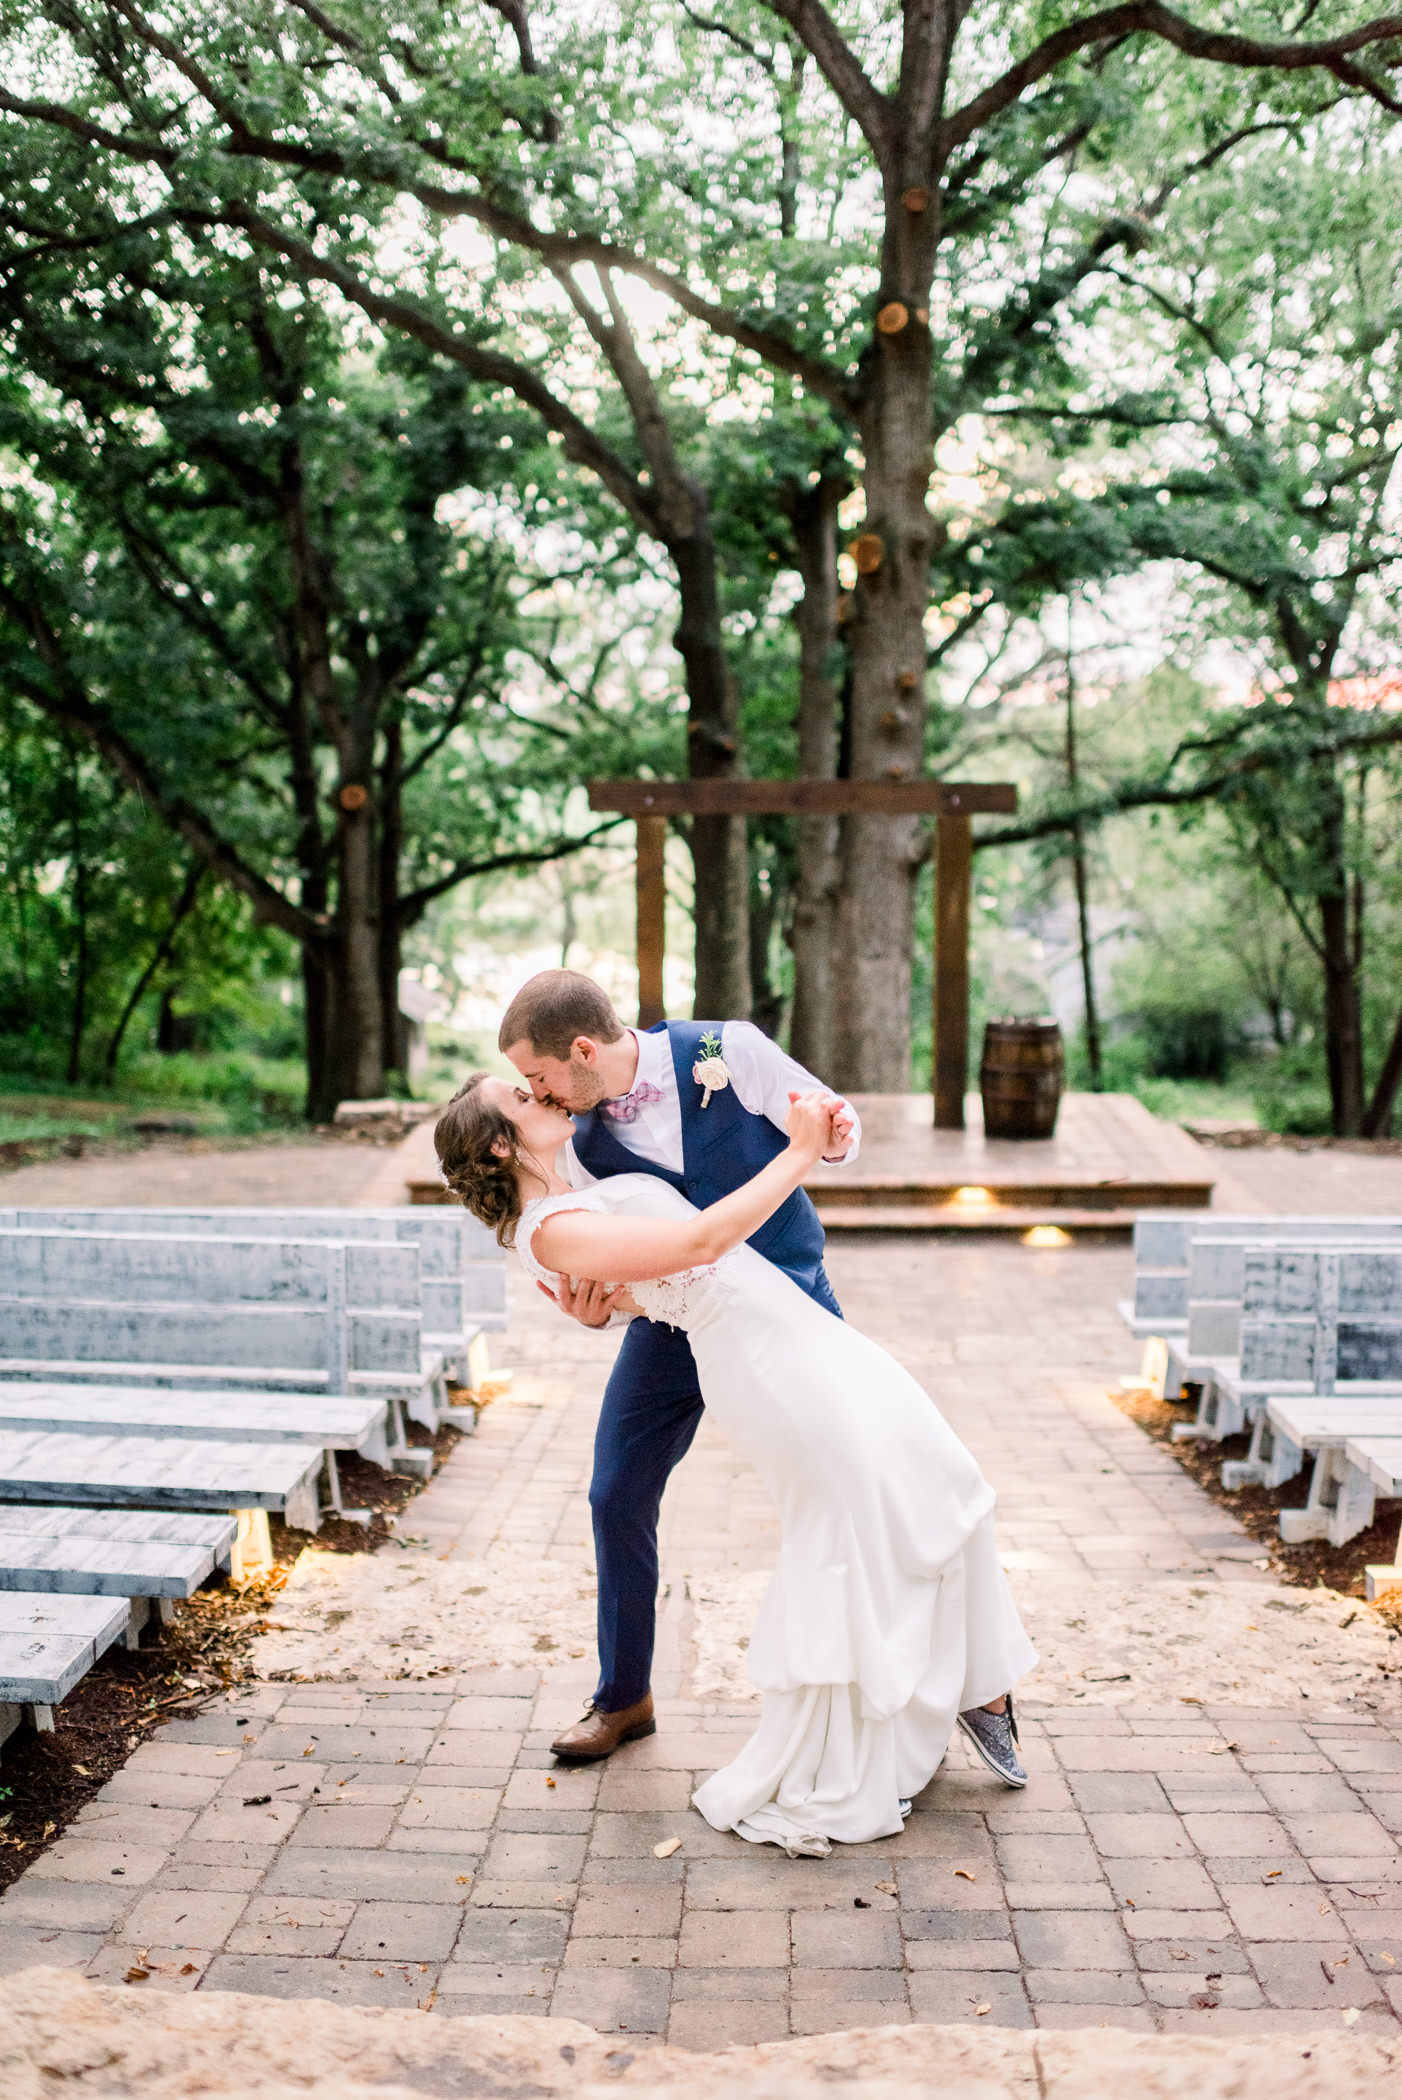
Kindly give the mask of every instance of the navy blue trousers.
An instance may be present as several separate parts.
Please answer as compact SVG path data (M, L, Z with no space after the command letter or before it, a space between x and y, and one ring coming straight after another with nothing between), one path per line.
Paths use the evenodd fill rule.
M626 1335L606 1389L596 1433L590 1499L598 1576L598 1636L600 1675L594 1703L603 1712L616 1712L637 1702L649 1690L653 1657L658 1576L657 1522L665 1482L691 1445L704 1408L694 1361L685 1331L635 1318ZM809 1295L840 1317L840 1308L821 1268Z

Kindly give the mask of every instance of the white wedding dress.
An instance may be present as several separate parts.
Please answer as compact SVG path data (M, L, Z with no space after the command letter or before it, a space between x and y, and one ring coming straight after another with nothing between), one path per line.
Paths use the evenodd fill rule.
M808 1298L786 1274L746 1245L712 1265L628 1287L648 1317L687 1331L708 1413L762 1477L783 1521L779 1561L760 1606L748 1652L748 1675L763 1695L758 1728L735 1760L702 1783L692 1800L712 1826L803 1853L825 1854L831 1841L857 1844L899 1832L904 1807L932 1778L946 1752L959 1712L1007 1692L1037 1660L1017 1616L994 1545L992 1489L924 1390L878 1345ZM660 1178L639 1172L527 1204L515 1240L526 1272L551 1288L555 1279L534 1257L531 1238L548 1214L565 1209L664 1217L692 1216L695 1206Z

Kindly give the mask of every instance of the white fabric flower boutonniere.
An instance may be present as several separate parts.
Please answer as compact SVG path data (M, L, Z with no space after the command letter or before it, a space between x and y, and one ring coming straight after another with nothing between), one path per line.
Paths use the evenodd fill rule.
M700 1047L701 1055L693 1067L693 1077L703 1088L702 1110L708 1106L712 1093L719 1092L730 1084L730 1074L721 1054L721 1041L714 1031L708 1031L701 1039Z

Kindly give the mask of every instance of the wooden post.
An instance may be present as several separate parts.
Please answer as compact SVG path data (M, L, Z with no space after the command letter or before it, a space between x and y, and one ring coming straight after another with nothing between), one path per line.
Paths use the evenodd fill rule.
M663 970L665 950L665 851L668 822L664 816L639 815L636 820L636 944L639 987L639 1027L648 1028L665 1017Z
M936 822L934 987L933 992L933 1058L934 1128L963 1130L968 1068L969 994L968 939L972 861L971 817L964 814L941 814Z

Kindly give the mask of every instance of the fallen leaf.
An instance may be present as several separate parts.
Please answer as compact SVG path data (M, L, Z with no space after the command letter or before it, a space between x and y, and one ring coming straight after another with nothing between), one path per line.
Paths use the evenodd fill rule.
M132 1966L126 1973L125 1980L129 1983L143 1982L149 1978L150 1970L144 1967Z
M196 1973L196 1964L187 1961L180 1969L178 1973L183 1976Z
M1351 2026L1361 2017L1359 2008L1349 2007L1343 2010L1341 2016L1344 2023Z
M653 1848L654 1856L660 1859L669 1858L681 1848L682 1841L678 1836L663 1841Z
M893 1882L878 1882L875 1886L878 1892L894 1897L898 1894L897 1884Z
M545 1782L546 1788L555 1789L557 1785L556 1779L552 1776L547 1776Z
M870 1900L859 1897L853 1897L853 1907L861 1909L871 1908Z
M470 1883L472 1876L465 1874L461 1874L455 1877L457 1885L466 1885Z
M1328 1961L1321 1958L1319 1965L1327 1983L1334 1985L1337 1981L1332 1974L1332 1969Z
M975 2006L975 2015L979 2017L985 2016L991 2012L992 2008L990 2003L982 2003Z
M1318 1908L1318 1915L1323 1916L1331 1915L1331 1907L1326 1903L1321 1903Z
M255 1806L264 1806L270 1803L272 1798L269 1793L261 1796L245 1797L242 1804L246 1807Z
M1171 1958L1177 1961L1185 1961L1189 1959L1189 1954L1187 1950L1171 1949L1169 1950Z
M1395 1965L1395 1958L1388 1952L1384 1951L1380 1951L1377 1958L1383 1961L1389 1965Z
M970 1882L975 1882L977 1878L974 1873L961 1867L958 1867L952 1870L954 1877L963 1878Z

